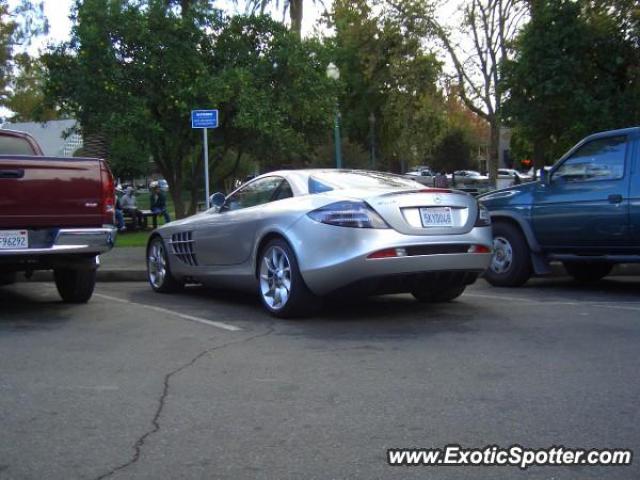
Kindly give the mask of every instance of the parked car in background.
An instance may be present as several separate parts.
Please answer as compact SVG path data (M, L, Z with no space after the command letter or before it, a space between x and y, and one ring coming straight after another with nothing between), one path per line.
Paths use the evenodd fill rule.
M516 176L522 182L532 181L532 177L525 173L519 171L515 169L500 168L498 171L498 179L508 179L515 180Z
M531 177L514 169L501 168L496 172L498 173L497 180L497 188L499 189L522 183L531 181L533 179Z
M434 186L435 178L437 174L427 167L423 167L421 168L417 168L404 174L406 177L427 186Z
M114 226L115 198L114 180L105 160L90 158L72 158L46 157L34 139L25 133L0 129L0 284L12 283L20 271L29 275L36 270L53 270L56 286L65 302L87 302L92 295L96 279L97 255L111 249L115 240L116 230Z
M494 256L485 277L492 284L498 286L518 286L524 284L532 275L550 273L550 261L561 261L570 275L580 281L595 281L607 275L616 263L640 263L640 161L638 151L640 144L640 127L593 134L581 141L564 156L538 181L511 187L480 196L480 202L490 210L493 222Z
M284 317L303 315L313 308L319 298L346 291L370 294L411 292L417 300L428 302L445 302L455 298L486 269L491 258L491 230L488 212L471 196L463 192L428 188L403 176L371 171L334 170L294 170L264 174L246 183L226 197L221 192L212 196L213 208L189 218L164 225L151 236L147 247L148 277L152 288L159 292L175 291L190 282L247 289L258 293L265 308L273 315Z
M453 175L447 175L448 178L455 181L455 186L481 186L487 184L489 179L488 176L482 175L479 172L471 170L458 170L453 172Z

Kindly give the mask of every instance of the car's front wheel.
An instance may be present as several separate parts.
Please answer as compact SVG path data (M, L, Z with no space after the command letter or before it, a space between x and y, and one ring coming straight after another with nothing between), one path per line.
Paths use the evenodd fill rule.
M492 258L489 268L484 275L485 279L494 286L515 287L523 285L530 277L532 272L532 268L530 256L530 250L526 240L519 228L514 225L503 222L496 222L493 226L493 248L494 252Z
M89 301L93 293L96 281L96 268L90 268L79 269L69 268L58 268L54 270L54 278L57 289L64 302L69 303L85 303Z
M147 248L147 268L148 280L153 290L162 293L170 293L178 291L183 288L184 285L172 275L169 264L167 251L164 242L159 236L155 236L150 242Z
M605 262L600 263L576 262L564 262L563 264L569 275L573 277L576 281L586 283L595 282L605 277L611 272L613 265Z
M316 309L320 301L307 287L300 273L295 255L289 244L283 239L277 238L268 242L262 250L259 256L260 263L258 268L259 292L262 303L268 312L277 317L284 318L300 317L308 315Z

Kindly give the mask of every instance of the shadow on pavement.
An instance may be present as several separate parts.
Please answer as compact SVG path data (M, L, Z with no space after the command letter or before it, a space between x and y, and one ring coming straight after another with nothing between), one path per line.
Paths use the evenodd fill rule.
M70 317L68 313L70 306L55 298L56 292L45 291L46 296L39 297L32 295L26 295L11 286L0 287L0 330L46 329L67 322Z

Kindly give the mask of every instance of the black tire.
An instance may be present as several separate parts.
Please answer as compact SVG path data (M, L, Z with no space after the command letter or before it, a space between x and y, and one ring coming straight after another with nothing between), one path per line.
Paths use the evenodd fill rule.
M287 242L281 238L275 238L267 243L259 252L257 269L258 291L263 306L271 315L281 318L292 318L309 316L319 308L321 300L309 290L300 273L295 254ZM282 265L286 262L289 266L289 276L286 275L286 268L280 269L273 262L273 250L279 255L284 252L285 258ZM277 295L276 291L284 291L288 292L288 296L282 305L282 295ZM277 277L279 270L283 278ZM288 288L286 287L288 279Z
M577 281L583 283L587 283L596 282L608 275L611 271L614 265L604 262L563 262L563 264L568 273Z
M17 276L15 272L10 272L8 273L0 273L0 286L3 286L10 285L16 282L16 280Z
M454 284L443 287L438 287L431 289L415 289L410 293L419 301L425 303L440 303L452 301L463 293L466 287L466 284Z
M485 272L484 277L491 285L501 287L517 287L523 285L531 277L532 271L532 267L529 246L523 234L519 228L512 224L498 221L493 225L494 253L489 269Z
M184 287L184 283L175 278L171 272L169 260L167 253L166 247L161 237L156 235L149 240L146 253L147 275L149 283L153 290L159 293L173 293L181 291ZM160 273L162 268L165 273ZM156 267L155 262L159 262Z
M54 278L57 289L63 301L67 303L87 303L91 297L93 293L96 281L96 269L92 268L79 269L65 268L54 269Z

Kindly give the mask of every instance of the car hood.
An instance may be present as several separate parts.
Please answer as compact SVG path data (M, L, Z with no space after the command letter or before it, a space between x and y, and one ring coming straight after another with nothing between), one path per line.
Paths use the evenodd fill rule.
M493 191L481 195L477 197L478 201L479 201L490 209L493 209L508 205L530 204L530 198L534 191L539 188L540 182L530 182Z

